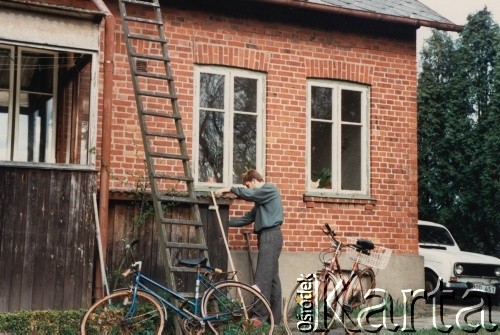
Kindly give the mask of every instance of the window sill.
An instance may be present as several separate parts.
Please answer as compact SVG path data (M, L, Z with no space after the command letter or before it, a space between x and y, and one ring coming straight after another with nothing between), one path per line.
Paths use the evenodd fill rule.
M326 203L344 205L358 205L365 206L365 210L373 210L378 200L368 197L369 196L363 197L362 196L356 197L351 197L335 195L314 194L307 193L303 195L303 200L306 204L308 208L313 208L317 204L322 203Z

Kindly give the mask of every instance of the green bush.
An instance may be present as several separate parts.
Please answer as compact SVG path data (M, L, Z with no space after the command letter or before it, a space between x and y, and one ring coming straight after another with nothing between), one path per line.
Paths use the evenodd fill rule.
M12 334L53 334L68 335L79 334L80 323L85 313L85 310L54 311L51 310L47 311L22 311L11 313L0 313L0 332L4 332Z

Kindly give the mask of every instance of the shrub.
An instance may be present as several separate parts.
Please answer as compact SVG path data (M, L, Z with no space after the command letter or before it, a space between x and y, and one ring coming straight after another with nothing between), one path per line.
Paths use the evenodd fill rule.
M80 323L86 310L75 310L63 311L49 310L47 311L22 311L10 313L4 313L0 314L0 332L4 332L14 334L53 334L68 335L79 334Z

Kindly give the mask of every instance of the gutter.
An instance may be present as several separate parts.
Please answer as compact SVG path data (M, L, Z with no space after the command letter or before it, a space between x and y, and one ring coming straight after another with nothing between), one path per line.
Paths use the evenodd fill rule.
M108 231L109 222L108 218L109 206L109 181L111 138L112 104L113 102L112 91L114 76L114 70L115 18L109 9L102 0L91 0L96 7L105 14L104 70L103 91L102 128L100 179L99 204L100 229L101 233L103 255L105 264L106 259ZM95 292L99 297L102 293L102 278L96 273L96 279ZM103 263L99 266L105 266Z
M338 7L331 5L313 3L306 0L256 0L257 2L261 2L303 9L307 9L330 13L380 21L390 22L414 26L418 28L422 26L447 31L452 31L459 32L463 31L463 26L450 23L419 19L415 19L407 17L401 17L393 15L383 14L353 9Z

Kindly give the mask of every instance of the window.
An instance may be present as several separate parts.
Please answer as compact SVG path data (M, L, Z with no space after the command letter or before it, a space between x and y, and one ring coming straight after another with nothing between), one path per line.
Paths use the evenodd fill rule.
M309 80L308 85L308 187L308 192L343 196L368 195L369 190L368 173L369 109L369 90L367 86L349 83L320 80Z
M418 225L419 235L419 243L439 244L451 246L454 246L455 244L453 239L448 231L440 227L437 227L425 225Z
M241 182L241 174L252 168L263 172L264 160L264 91L264 74L236 69L211 67L200 67L195 70L195 98L194 143L194 173L198 186L221 185L228 185Z
M90 164L89 142L91 69L92 55L87 54L30 48L21 46L0 44L0 160L7 161L76 164Z

